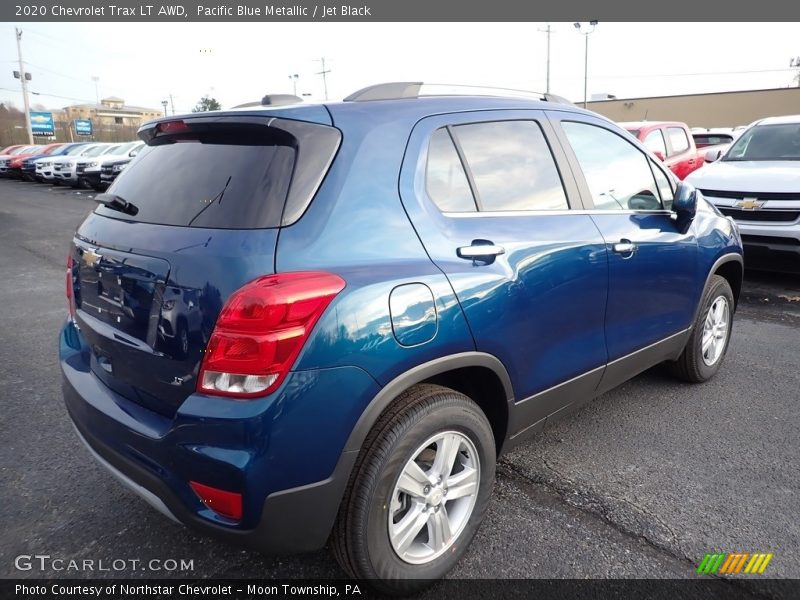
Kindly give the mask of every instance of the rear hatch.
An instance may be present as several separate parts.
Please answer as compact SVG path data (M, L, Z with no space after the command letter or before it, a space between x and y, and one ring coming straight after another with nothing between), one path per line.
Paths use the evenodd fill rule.
M325 174L341 141L339 131L329 126L260 116L222 115L150 123L139 131L147 144L99 200L103 201L77 230L70 251L75 321L91 350L86 358L93 373L115 392L160 414L171 416L186 397L195 390L200 363L218 315L230 294L253 278L274 273L276 241L288 207L308 206Z

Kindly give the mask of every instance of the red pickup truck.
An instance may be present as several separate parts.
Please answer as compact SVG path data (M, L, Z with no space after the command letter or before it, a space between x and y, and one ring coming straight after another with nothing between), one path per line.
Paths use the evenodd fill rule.
M624 122L619 124L638 139L672 170L679 179L683 180L688 174L701 167L705 163L704 154L699 153L689 129L685 123L677 122L659 122L644 121L640 122Z

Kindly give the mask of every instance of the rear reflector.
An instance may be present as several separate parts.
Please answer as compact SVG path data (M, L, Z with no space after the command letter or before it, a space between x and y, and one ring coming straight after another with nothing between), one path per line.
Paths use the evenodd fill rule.
M198 392L241 398L249 398L266 395L277 389L285 378L316 323L332 300L345 286L345 282L336 275L319 272L294 272L262 277L247 284L232 294L222 310L206 349L198 380Z
M189 481L190 486L204 504L216 513L227 518L238 521L242 519L242 494L223 490L192 481Z

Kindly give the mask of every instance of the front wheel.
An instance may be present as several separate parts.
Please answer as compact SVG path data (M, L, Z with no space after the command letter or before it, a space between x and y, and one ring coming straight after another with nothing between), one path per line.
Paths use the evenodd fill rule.
M339 563L351 577L369 580L378 591L386 593L412 593L442 577L458 562L481 523L488 504L494 480L496 453L492 429L480 408L467 396L441 386L424 384L411 389L396 399L391 409L379 420L366 440L345 495L332 536L332 548Z
M733 293L726 279L717 275L713 275L701 302L701 306L690 337L679 359L671 364L673 373L679 378L692 383L700 383L708 380L715 375L721 366L728 347L732 330L732 322L734 307Z

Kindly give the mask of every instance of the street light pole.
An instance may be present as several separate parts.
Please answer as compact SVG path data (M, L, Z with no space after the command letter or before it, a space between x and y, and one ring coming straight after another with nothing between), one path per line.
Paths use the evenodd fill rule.
M546 29L539 29L538 31L542 32L547 34L547 52L546 75L546 93L550 93L550 67L551 45L551 36L552 30L550 24L548 23Z
M299 79L299 75L297 74L292 74L288 76L291 81L292 81L293 87L293 95L297 97L297 80Z
M573 24L578 32L585 36L585 60L584 83L584 95L583 108L587 109L588 91L588 49L589 35L593 33L599 21L594 20L589 22L591 29L586 32L582 31L581 23L577 22Z

